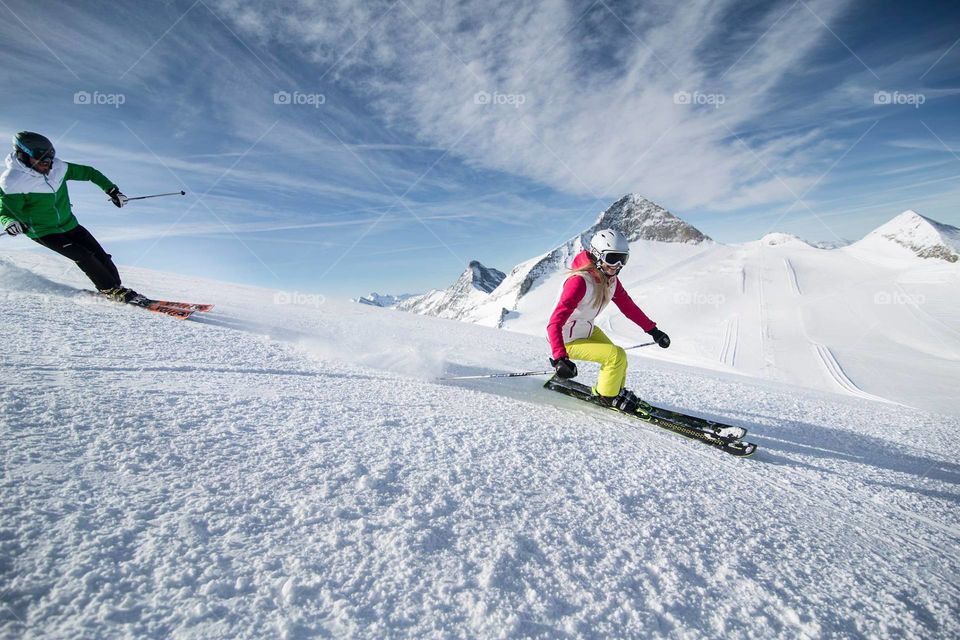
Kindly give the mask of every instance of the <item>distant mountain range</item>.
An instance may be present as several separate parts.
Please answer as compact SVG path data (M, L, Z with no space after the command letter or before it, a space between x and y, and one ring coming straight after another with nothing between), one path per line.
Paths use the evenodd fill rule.
M398 303L395 309L446 318L459 319L473 308L484 303L489 295L493 293L501 284L506 276L503 272L485 267L477 261L472 261L454 284L443 290L436 290L417 296L410 297Z
M351 300L354 302L371 306L386 307L384 308L394 307L401 302L409 298L413 297L418 294L401 294L397 295L385 294L381 294L374 292L367 295Z
M362 303L494 326L502 326L518 309L523 298L545 280L564 270L598 229L614 228L623 232L631 243L639 241L691 246L715 244L713 240L699 230L658 205L637 194L630 194L621 198L600 214L594 224L549 252L518 264L507 275L473 260L451 287L417 295L390 296L374 294L356 300ZM905 249L918 257L956 262L960 253L960 229L934 221L908 209L855 243L845 241L809 243L794 235L776 232L765 235L759 242L771 246L796 243L825 250L832 250L850 246L881 251L890 245Z
M625 234L630 242L645 241L694 245L713 242L709 237L660 206L636 194L629 194L620 199L603 212L592 225L553 250L517 265L507 274L485 267L474 260L451 287L408 298L393 306L400 310L474 322L500 327L516 308L525 295L552 275L566 268L572 259L589 241L595 231L605 228L617 228Z

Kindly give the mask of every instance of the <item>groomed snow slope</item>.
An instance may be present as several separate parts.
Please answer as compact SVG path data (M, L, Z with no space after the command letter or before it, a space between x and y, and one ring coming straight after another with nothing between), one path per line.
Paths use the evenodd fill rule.
M633 298L675 342L668 351L645 350L639 355L646 360L656 359L858 397L878 399L960 416L960 287L960 263L920 258L905 248L883 238L880 245L859 243L839 250L821 250L784 234L771 234L758 241L736 245L707 244L695 246L639 241L632 243L631 261L620 276ZM566 273L559 271L530 292L503 328L542 336ZM599 317L599 326L621 345L636 344L649 338L612 306Z
M318 636L387 637L957 637L960 633L960 472L955 439L960 420L901 406L645 358L632 360L629 384L648 399L747 425L762 449L754 458L742 461L543 390L538 379L437 383L435 375L545 367L544 339L469 324L126 268L127 284L154 296L216 303L216 311L182 322L82 296L83 279L73 265L54 256L6 250L0 257L3 339L0 403L3 479L0 521L0 634L4 637L302 638ZM276 304L291 298L314 304Z

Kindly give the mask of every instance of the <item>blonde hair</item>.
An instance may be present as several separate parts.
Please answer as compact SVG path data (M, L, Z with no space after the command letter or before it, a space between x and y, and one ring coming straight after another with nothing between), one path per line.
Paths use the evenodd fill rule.
M584 277L592 277L595 284L593 292L592 306L599 308L605 305L609 302L611 294L609 284L609 277L595 266L595 264L591 263L581 267L567 270L567 277L573 276Z

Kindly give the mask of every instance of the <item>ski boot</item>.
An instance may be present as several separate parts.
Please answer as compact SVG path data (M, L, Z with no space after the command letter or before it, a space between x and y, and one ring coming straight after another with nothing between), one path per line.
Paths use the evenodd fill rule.
M113 301L138 305L142 305L147 299L146 297L129 288L121 287L116 288L101 290L100 293Z
M614 408L625 413L646 415L648 413L642 409L647 405L631 391L623 388L617 396L607 396L599 395L594 387L593 392L602 406Z

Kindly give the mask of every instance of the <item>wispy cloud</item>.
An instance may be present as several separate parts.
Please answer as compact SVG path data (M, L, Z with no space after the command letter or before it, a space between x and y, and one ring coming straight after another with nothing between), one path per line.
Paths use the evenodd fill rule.
M868 213L885 195L940 193L940 211L953 211L947 186L960 134L950 108L958 103L954 70L960 56L948 11L939 6L916 9L921 30L876 16L893 8L867 8L850 0L776 0L746 4L732 0L695 0L683 3L600 0L440 3L423 0L208 0L118 4L108 12L92 0L58 4L56 10L29 0L7 0L0 10L0 33L5 43L3 131L34 129L56 136L61 157L98 166L131 194L186 188L187 199L148 201L116 213L93 188L75 188L77 210L125 248L156 241L201 194L210 193L166 235L201 254L208 245L248 261L256 242L277 247L256 256L284 277L301 278L308 270L278 267L327 259L317 247L340 246L343 266L360 252L372 261L411 254L431 265L416 272L438 285L463 269L460 258L490 256L502 269L549 248L559 235L586 225L611 201L626 192L640 192L683 216L737 221L735 239L750 239L772 220L811 217L810 211ZM77 91L124 94L122 109L75 105ZM877 91L924 96L924 107L876 104ZM280 104L282 93L312 95L316 105ZM458 251L417 251L426 246L458 247Z
M726 200L738 205L784 199L791 195L775 177L757 171L756 159L729 139L728 130L746 127L775 104L780 85L829 34L810 13L797 6L775 4L751 20L737 46L725 45L734 64L719 64L703 51L723 40L727 21L737 2L700 2L639 8L629 4L595 3L591 9L563 4L476 3L437 13L424 3L404 0L403 5L348 57L339 61L338 80L367 95L390 121L402 124L428 144L446 145L479 120L481 124L459 146L458 152L472 165L524 175L563 190L609 199L626 190L639 191L682 208ZM312 2L300 3L295 21L277 8L262 10L252 23L249 4L233 1L217 5L257 37L295 39L321 67L338 62L333 54L353 42L359 30L375 21L389 3L373 3L360 6ZM797 152L809 131L754 144L759 155L781 158ZM844 2L809 2L813 10L826 21L844 10ZM802 185L814 172L795 169L783 179ZM675 97L681 92L690 94L688 104Z

